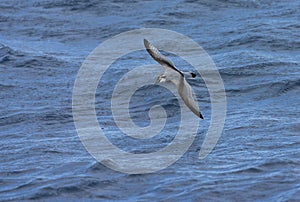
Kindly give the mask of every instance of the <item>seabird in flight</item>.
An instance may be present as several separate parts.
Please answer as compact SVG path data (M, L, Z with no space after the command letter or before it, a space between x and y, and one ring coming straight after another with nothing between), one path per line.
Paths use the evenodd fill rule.
M185 74L176 68L176 66L167 57L160 53L161 52L148 41L149 40L144 39L144 44L148 53L152 56L152 58L158 62L163 67L164 71L164 73L157 78L157 82L167 82L169 81L173 83L177 87L178 93L188 108L195 114L200 118L203 119L203 117L197 106L198 106L193 95L193 92L191 87L188 83L185 78ZM193 77L197 76L193 73L191 73L191 76Z

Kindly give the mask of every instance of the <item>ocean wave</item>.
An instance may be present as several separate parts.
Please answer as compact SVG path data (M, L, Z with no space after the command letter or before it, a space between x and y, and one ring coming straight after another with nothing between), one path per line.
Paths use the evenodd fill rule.
M296 72L296 67L297 69L300 65L299 63L295 62L274 61L270 61L266 62L255 62L248 64L244 64L237 66L220 69L219 71L223 78L224 77L235 77L237 78L245 76L245 77L250 76L267 75L265 74L270 75L278 73L282 73L284 74L288 72ZM291 68L286 70L282 68Z
M226 87L226 91L229 96L239 96L240 94L251 93L251 97L255 96L255 99L258 100L281 96L298 89L300 85L299 72L298 73L299 65L297 62L290 62L270 61L268 62L252 63L240 66L225 68L220 70L220 74L227 84Z
M262 8L267 6L271 4L271 1L263 1L259 0L255 1L241 0L212 0L214 1L209 0L201 1L201 2L194 0L186 0L183 2L188 3L198 3L208 7L217 9L222 8L244 8L253 9Z
M296 50L300 48L300 41L294 39L286 38L281 36L281 37L263 34L253 34L248 32L248 33L240 35L229 41L227 43L225 47L240 46L244 46L249 45L259 47L264 49L269 48L279 50Z
M233 169L231 172L238 174L252 174L265 173L271 170L276 170L276 169L281 167L282 166L288 165L295 168L300 165L299 162L293 160L283 159L269 159L265 161L255 165L249 167L249 166L237 168L238 169Z
M300 89L300 79L295 79L297 80L285 80L269 82L261 83L257 83L257 82L247 86L233 87L228 87L227 86L226 91L229 96L240 96L240 94L250 93L254 96L256 100L261 100L276 97L282 96L289 93ZM264 94L260 92L265 92Z

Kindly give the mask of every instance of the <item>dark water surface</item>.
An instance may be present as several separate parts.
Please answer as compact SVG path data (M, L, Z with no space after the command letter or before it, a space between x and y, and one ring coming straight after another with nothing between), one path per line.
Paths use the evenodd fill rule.
M161 1L95 1L40 0L18 1L1 0L0 5L0 155L0 201L21 200L109 200L156 201L160 200L181 201L300 201L300 63L300 1L294 0L285 1L257 0L211 0L197 1L191 0ZM177 162L168 168L152 174L138 175L130 175L117 172L105 167L90 156L80 141L74 126L72 112L72 90L76 76L82 62L95 47L105 40L122 32L143 27L171 29L190 37L202 46L214 60L224 81L227 95L228 109L225 128L213 152L203 160L198 160L198 154L209 123L208 119L203 122L195 141L186 154ZM148 151L162 147L173 139L172 133L164 137L158 137L156 141L143 144L122 142L121 136L112 136L133 150ZM203 82L195 86L204 115L210 113L210 105L207 91ZM144 99L145 104L135 106L137 111L144 111L157 102L157 98ZM176 100L169 98L165 108L176 109ZM137 63L141 65L150 59L147 53L143 53ZM120 60L120 67L125 68L133 59ZM107 107L98 108L97 114L101 120L101 113L106 113ZM174 118L169 127L174 128L178 127ZM109 90L103 94L110 94ZM147 96L147 87L144 91Z

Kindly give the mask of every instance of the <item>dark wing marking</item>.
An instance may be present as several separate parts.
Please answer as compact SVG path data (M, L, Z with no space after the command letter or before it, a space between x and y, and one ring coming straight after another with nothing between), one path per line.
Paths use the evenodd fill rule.
M183 78L184 76L184 74L175 67L175 66L167 57L160 53L161 52L148 41L149 40L144 39L144 44L148 53L152 56L153 59L157 61L157 62L163 66L167 66L179 73Z

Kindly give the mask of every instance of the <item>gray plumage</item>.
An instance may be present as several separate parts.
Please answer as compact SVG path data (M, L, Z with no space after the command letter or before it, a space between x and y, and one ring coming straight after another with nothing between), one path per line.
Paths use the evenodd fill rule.
M185 78L184 73L177 69L175 65L167 57L160 53L161 52L148 41L149 40L144 39L144 44L148 53L152 56L152 58L158 62L164 69L164 73L158 77L158 82L162 82L171 81L176 87L178 91L178 93L188 108L195 114L200 118L203 119L203 117L200 111L198 111L197 103L195 100L191 86L188 83Z

